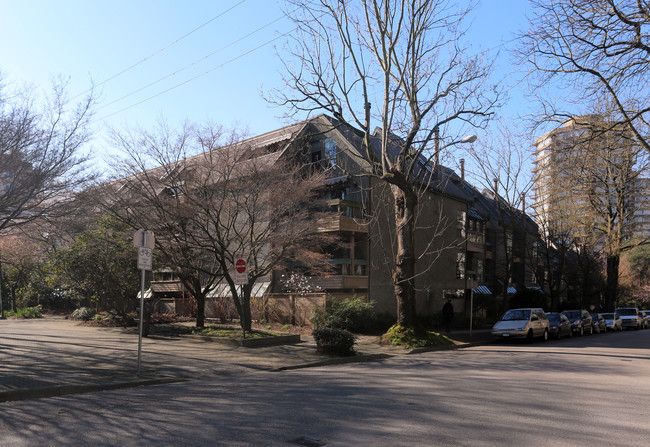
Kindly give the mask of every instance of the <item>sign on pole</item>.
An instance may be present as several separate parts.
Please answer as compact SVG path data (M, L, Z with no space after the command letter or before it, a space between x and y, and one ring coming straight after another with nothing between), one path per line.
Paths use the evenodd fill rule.
M244 285L248 283L248 279L247 264L245 259L240 258L235 260L235 276L234 280L236 285Z
M155 244L155 240L154 233L151 231L140 229L134 233L133 241L136 248L145 247L153 250Z
M138 248L138 269L152 271L152 249L147 247L142 246Z
M144 313L144 298L145 276L145 271L152 270L152 253L155 243L155 238L153 232L142 229L135 232L133 239L135 247L138 249L138 267L141 271L140 311L139 318L138 358L137 361L137 375L140 376L140 371L142 344Z

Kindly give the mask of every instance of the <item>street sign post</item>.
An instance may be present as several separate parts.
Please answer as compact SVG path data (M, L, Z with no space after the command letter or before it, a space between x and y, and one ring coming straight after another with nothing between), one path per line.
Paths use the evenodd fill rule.
M235 260L235 276L234 280L236 285L244 285L248 283L248 279L247 264L245 259L240 258Z
M136 248L145 247L153 250L155 243L155 239L153 231L149 231L141 229L134 233L133 241Z
M141 229L136 231L133 237L134 244L138 251L138 267L141 271L140 311L139 324L138 354L137 367L137 375L140 376L140 371L144 315L144 299L145 273L147 270L152 271L152 254L155 243L154 232Z
M145 247L138 247L138 269L144 271L148 270L152 270L152 249Z

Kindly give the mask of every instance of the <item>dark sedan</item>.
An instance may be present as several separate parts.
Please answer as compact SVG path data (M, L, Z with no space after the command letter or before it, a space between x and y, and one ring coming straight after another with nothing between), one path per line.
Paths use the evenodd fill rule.
M584 310L569 310L561 312L568 318L571 323L571 327L574 334L584 335L586 333L593 334L592 318L588 311Z
M597 333L605 333L607 330L607 324L605 319L602 314L598 313L591 313L593 331Z
M569 320L565 315L561 313L556 313L550 312L546 314L549 321L550 337L554 338L559 339L565 336L570 337L572 336L571 322Z

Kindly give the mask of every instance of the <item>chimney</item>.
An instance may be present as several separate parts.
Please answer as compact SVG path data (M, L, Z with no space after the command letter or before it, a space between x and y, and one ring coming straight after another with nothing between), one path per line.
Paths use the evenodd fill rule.
M494 178L493 181L493 191L495 195L495 200L498 195L498 178Z
M465 180L465 160L461 158L460 161L460 176L462 180Z
M522 193L521 196L521 210L523 214L526 214L526 197L525 193Z
M436 126L434 129L434 162L436 170L439 168L439 128Z

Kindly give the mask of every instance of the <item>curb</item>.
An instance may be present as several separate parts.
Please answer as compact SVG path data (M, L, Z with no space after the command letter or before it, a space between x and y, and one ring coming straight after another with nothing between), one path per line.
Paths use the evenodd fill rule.
M323 366L365 362L386 359L394 356L390 354L368 354L364 355L346 357L334 358L313 362L295 365L279 367L269 370L273 372L309 368Z
M410 355L435 351L454 350L467 348L477 346L481 346L490 344L490 341L479 341L475 342L459 342L458 344L442 346L426 347L415 348L405 354Z
M184 382L189 379L163 378L158 379L140 380L121 382L117 382L105 384L81 385L63 385L44 388L28 389L24 389L12 391L0 392L0 402L5 402L40 398L57 397L74 394L79 394L92 392L105 391L127 388Z
M179 337L195 340L197 340L231 346L252 348L259 347L263 347L280 345L297 343L301 342L300 335L287 335L270 337L242 339L240 338L225 338L197 335L188 335L184 334Z

